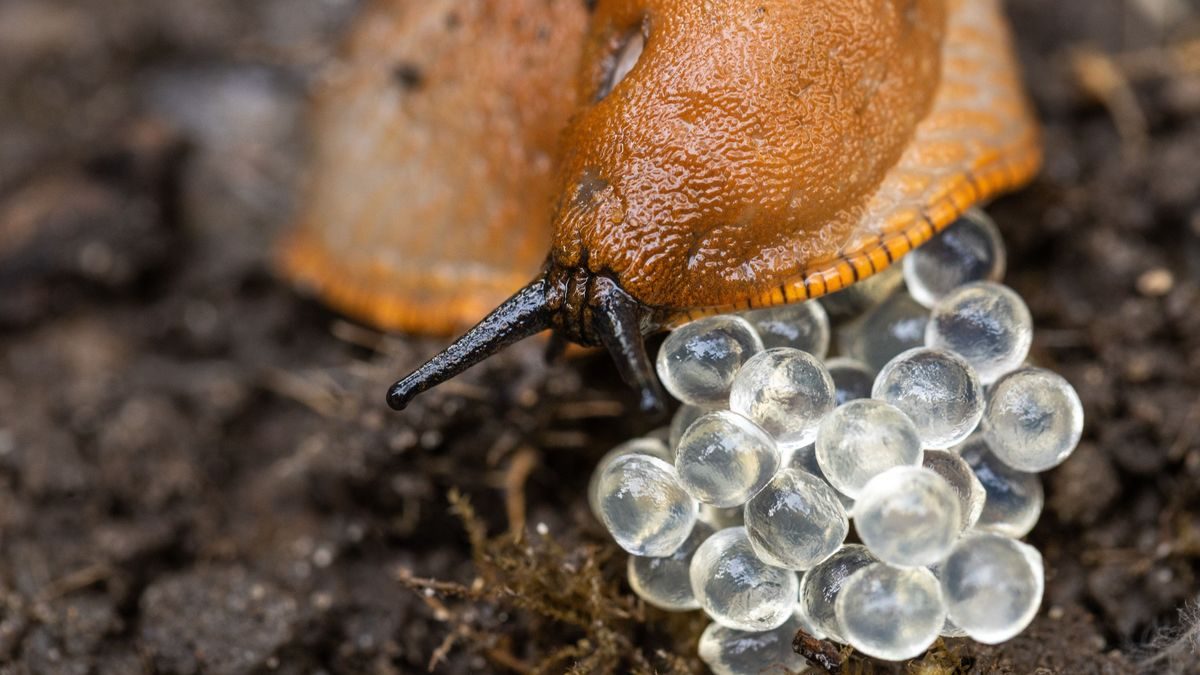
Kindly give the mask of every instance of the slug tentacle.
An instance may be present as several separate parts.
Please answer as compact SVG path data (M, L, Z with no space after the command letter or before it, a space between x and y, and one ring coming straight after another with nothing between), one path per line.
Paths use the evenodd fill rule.
M416 395L459 374L480 361L510 345L550 327L550 318L546 303L546 279L543 275L517 292L444 350L432 358L419 368L393 385L387 395L388 406L396 410L403 410Z
M611 354L624 381L640 392L640 406L644 412L659 413L665 411L665 397L644 345L643 336L658 329L650 309L635 299L610 277L598 275L582 267L568 269L551 263L543 274L516 293L451 345L390 388L387 398L389 406L402 411L416 395L453 377L480 361L514 343L548 328L554 330L550 352L558 350L569 341L585 345L603 345Z

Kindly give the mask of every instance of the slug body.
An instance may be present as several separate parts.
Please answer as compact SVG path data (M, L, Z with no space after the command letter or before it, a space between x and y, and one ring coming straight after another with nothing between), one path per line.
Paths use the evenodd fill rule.
M626 380L640 390L644 408L662 407L662 395L641 336L706 314L799 301L833 292L881 270L949 224L968 207L1028 181L1041 163L1037 129L1024 95L998 0L598 0L591 19L573 92L578 104L563 133L553 192L550 251L540 275L443 352L392 387L387 400L400 410L418 393L460 372L503 346L547 328L579 344L607 346Z
M313 132L310 170L297 225L281 247L280 264L286 275L342 311L386 330L450 333L472 325L541 270L551 238L550 211L555 189L555 161L560 133L577 104L573 85L589 14L580 0L371 0L357 18L337 61L325 70L315 92L310 121Z

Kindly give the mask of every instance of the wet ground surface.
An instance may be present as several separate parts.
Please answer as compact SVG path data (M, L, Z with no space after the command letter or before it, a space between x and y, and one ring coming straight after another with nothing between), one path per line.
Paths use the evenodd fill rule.
M419 400L404 416L381 405L387 383L436 349L437 341L380 337L298 297L270 273L269 245L287 222L304 147L303 98L354 3L337 0L266 0L259 2L9 0L0 8L0 329L0 673L104 673L419 672L434 659L442 672L700 669L692 654L701 623L695 616L670 617L637 604L621 581L624 560L588 515L583 491L593 462L616 442L648 429L602 355L547 369L536 344L524 345ZM1200 540L1200 48L1200 9L1184 0L1010 2L1031 89L1045 124L1047 166L1036 184L990 209L1011 246L1009 282L1028 299L1038 327L1033 356L1076 384L1090 420L1079 452L1047 477L1048 511L1030 538L1047 556L1047 595L1041 615L1023 636L998 648L953 640L913 667L922 672L1168 672L1195 669L1196 629L1179 611L1197 601ZM847 670L870 672L876 665L851 661Z

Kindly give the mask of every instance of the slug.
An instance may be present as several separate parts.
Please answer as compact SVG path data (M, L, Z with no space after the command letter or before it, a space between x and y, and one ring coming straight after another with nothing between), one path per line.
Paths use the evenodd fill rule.
M643 336L707 314L802 301L844 288L885 268L952 222L966 208L1030 181L1042 161L1037 126L1022 88L1008 30L996 0L597 0L577 49L580 59L571 89L575 105L562 129L551 184L549 253L534 278L447 348L388 390L388 403L402 410L413 397L522 338L550 328L559 339L608 348L623 378L639 391L643 409L661 409L664 397L643 344Z

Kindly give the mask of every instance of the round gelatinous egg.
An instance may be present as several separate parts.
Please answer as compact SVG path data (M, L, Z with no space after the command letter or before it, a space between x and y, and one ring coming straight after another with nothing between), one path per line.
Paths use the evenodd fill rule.
M855 500L837 489L831 484L818 463L815 454L815 444L811 444L795 450L788 459L783 466L806 472L817 477L832 489L842 504L845 511L849 514Z
M969 465L984 488L986 495L984 506L975 526L977 530L996 533L1007 537L1018 538L1027 535L1037 523L1044 505L1044 493L1042 484L1038 475L1015 470L1003 463L991 453L985 440L981 434L975 434L956 449L959 454Z
M717 530L744 525L744 509L742 505L722 508L706 504L700 504L699 520L710 525L713 529Z
M999 535L985 533L967 537L957 544L947 559L937 570L950 621L975 640L988 644L998 644L1015 636L1027 627L1036 614L1042 599L1044 584L1042 556L1031 546Z
M847 357L837 357L826 362L826 366L834 382L835 387L836 405L841 405L851 400L870 398L875 374L867 365L855 359Z
M922 467L896 467L878 475L865 485L854 507L855 528L863 542L874 555L884 562L899 566L923 566L935 564L946 557L958 537L962 521L958 496L950 485L940 475Z
M599 461L589 480L587 488L587 495L588 503L593 513L598 520L602 520L598 497L598 491L600 478L607 464L617 457L624 455L637 453L648 455L669 461L669 454L666 446L661 440L652 438L638 438L623 443L608 451Z
M906 292L898 292L860 318L839 328L838 339L841 353L864 363L876 372L897 355L909 349L924 345L927 324L929 319L929 310L916 303Z
M709 410L696 406L684 404L673 414L669 427L668 449L670 454L670 461L674 462L674 454L683 433L693 422Z
M808 569L830 556L841 546L848 532L849 524L847 516L836 491L820 478L803 471L788 468L778 472L745 506L745 527L750 541L759 558L771 565L799 570Z
M936 304L926 327L925 344L930 347L947 349L960 355L970 363L984 384L990 384L1005 374L1021 366L1029 352L1033 335L1033 321L1027 306L1017 293L1002 285L991 282L977 282L955 289Z
M684 432L675 453L675 467L682 485L686 491L701 502L724 508L743 504L768 481L780 465L780 454L772 438L763 430L747 418L731 411L717 411L701 416Z
M814 300L776 306L744 312L742 316L757 330L765 348L786 347L798 349L809 353L819 359L823 359L828 351L830 339L830 324L828 316L822 305Z
M683 402L707 408L723 407L728 404L729 389L737 372L750 357L763 349L762 342L753 327L744 319L730 314L704 318L684 325L671 332L664 341L657 356L656 369L663 384L670 393Z
M602 471L597 490L599 508L602 520L618 544L630 554L642 556L667 556L673 554L689 536L697 519L698 504L683 488L672 466L659 458L641 454L625 454L612 459Z
M719 531L707 539L695 553L690 568L690 578L694 594L700 605L710 617L726 627L747 631L765 631L778 627L792 616L798 590L798 579L795 572L767 564L756 557L744 527L735 527Z
M937 638L946 618L946 609L939 582L932 572L924 568L901 568L875 562L856 572L846 580L835 602L835 609L839 625L847 642L857 650L880 659L898 661L916 657L925 651Z
M831 556L804 573L800 583L799 594L800 609L810 624L824 635L839 642L845 642L835 614L835 602L847 578L859 570L878 561L865 546L858 544L848 544L843 546Z
M967 462L955 452L944 450L926 450L923 455L922 465L940 475L954 490L959 499L961 520L960 532L964 532L975 525L983 511L986 495L984 487Z
M835 407L835 390L832 378L820 360L808 353L790 348L774 348L762 352L751 358L737 375L733 383L729 399L730 409L753 420L772 436L781 449L794 449L811 443L822 418Z
M984 412L984 401L981 383L971 366L961 356L945 350L926 348L916 348L898 355L881 370L875 381L872 394L873 398L885 401L897 407L911 419L921 440L922 447L938 449L951 447L962 441L977 427Z
M725 627L718 623L711 623L702 634L699 642L698 655L715 675L756 675L760 673L779 673L804 672L806 665L805 659L793 650L792 644L798 630L803 628L802 617L795 615L777 628L760 632L748 632Z
M627 573L629 584L636 594L650 604L668 611L679 611L699 608L691 587L689 572L691 560L696 550L715 530L704 522L698 522L687 539L672 555L663 557L650 557L630 556L627 565Z
M1041 368L1023 368L998 380L990 391L982 430L995 456L1013 468L1028 472L1044 471L1060 464L1074 451L1081 437L1083 426L1083 409L1078 395L1072 386L1060 375Z
M1006 257L1003 241L993 221L980 209L971 209L958 220L932 239L905 256L902 261L903 273L909 292L916 301L927 307L931 307L957 287L976 281L1000 281L1004 277Z
M815 446L816 460L826 478L837 490L857 500L863 487L875 475L897 466L919 466L922 456L921 445L917 430L908 416L890 404L875 399L861 399L848 402L834 410L821 424Z

